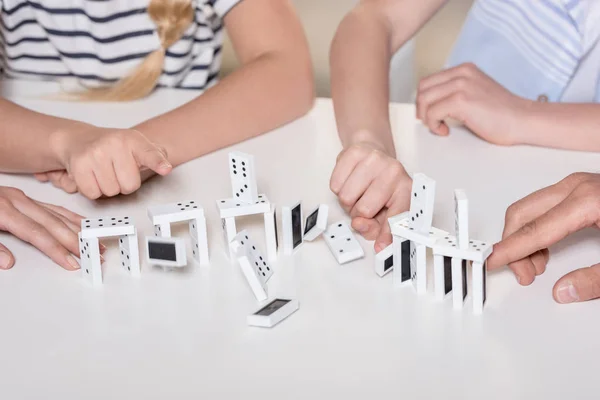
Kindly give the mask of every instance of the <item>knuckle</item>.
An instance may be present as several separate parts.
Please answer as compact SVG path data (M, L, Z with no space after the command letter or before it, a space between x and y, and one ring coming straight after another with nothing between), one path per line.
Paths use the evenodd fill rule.
M342 193L339 197L339 199L340 203L344 206L349 207L353 206L354 203L352 198L350 196L343 194Z
M358 204L357 207L356 207L359 214L360 215L368 218L372 217L372 208L370 205L362 203L363 204Z
M459 77L461 78L457 78L454 83L457 90L465 90L468 85L468 79L463 77Z
M6 188L5 192L7 196L13 199L20 200L18 199L23 199L27 197L23 191L17 188L13 187L8 187L10 188Z
M468 63L464 63L461 67L461 72L465 73L468 75L470 75L477 71L477 67L474 63L470 62L466 62Z
M457 92L451 96L452 101L458 105L464 105L468 100L467 96L465 92Z

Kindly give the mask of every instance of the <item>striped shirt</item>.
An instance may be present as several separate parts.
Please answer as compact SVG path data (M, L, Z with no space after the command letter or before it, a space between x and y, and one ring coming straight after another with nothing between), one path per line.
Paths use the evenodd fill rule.
M600 0L476 0L468 16L447 64L451 67L467 62L474 62L480 69L513 93L525 98L537 99L544 95L549 101L567 101L574 102L593 101L600 102L600 4Z
M148 0L0 0L0 75L10 78L54 80L70 80L89 87L101 86L116 82L135 69L148 54L160 48L160 44L155 25L147 13ZM192 89L204 89L215 83L220 69L223 34L223 16L241 0L196 0L192 3L195 10L195 18L180 40L167 49L163 70L158 82L158 86Z

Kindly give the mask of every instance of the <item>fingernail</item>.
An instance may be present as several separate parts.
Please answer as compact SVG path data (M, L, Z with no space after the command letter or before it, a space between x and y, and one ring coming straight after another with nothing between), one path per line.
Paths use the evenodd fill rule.
M172 167L172 166L169 162L165 161L163 161L160 165L159 169L171 169Z
M79 263L76 260L73 256L69 255L68 255L66 259L67 259L68 264L74 269L79 269L80 267Z
M105 262L105 260L103 256L101 254L100 256L101 264Z
M516 275L516 279L519 285L520 283L521 285L521 280L520 276Z
M562 304L570 303L580 300L576 288L570 283L564 283L558 288L557 293L557 298L558 302Z
M12 259L10 255L8 253L1 251L0 252L0 268L2 269L6 269L8 268L10 264Z

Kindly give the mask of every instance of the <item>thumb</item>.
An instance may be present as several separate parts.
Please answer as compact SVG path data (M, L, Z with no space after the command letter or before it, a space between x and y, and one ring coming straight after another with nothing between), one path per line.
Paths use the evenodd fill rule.
M391 229L388 220L388 216L393 216L399 213L390 212L389 208L388 210L382 211L376 218L380 221L381 229L378 236L375 241L375 245L374 245L376 253L378 253L384 249L392 243L392 238Z
M587 301L600 297L600 263L590 267L579 269L569 273L558 280L553 289L553 296L556 301L563 304L567 303Z
M377 220L360 217L356 217L352 219L351 227L358 232L367 240L375 240L379 234L380 228L379 222Z
M0 269L4 269L4 270L12 268L14 265L15 261L14 257L10 251L4 245L0 243Z
M140 151L134 151L134 155L141 169L149 169L163 176L171 172L172 168L173 168L166 155L166 151L158 146L149 143L147 146Z

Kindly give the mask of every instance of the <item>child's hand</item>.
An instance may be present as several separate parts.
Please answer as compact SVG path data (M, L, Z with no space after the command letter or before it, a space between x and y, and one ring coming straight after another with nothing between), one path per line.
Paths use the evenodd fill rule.
M378 252L393 242L387 218L407 210L409 206L412 181L398 160L388 155L382 148L367 142L362 142L353 145L342 151L339 155L330 182L330 188L338 197L341 205L352 216L352 227L369 240L375 240L375 250Z
M167 175L173 168L168 161L164 150L148 140L143 134L135 130L125 129L121 130L115 129L93 128L89 131L73 134L64 134L55 140L58 155L64 165L66 173L62 171L56 171L35 175L40 181L49 181L68 192L78 191L90 199L96 199L104 195L109 197L121 194L129 194L140 188L143 179L142 175L150 170L162 175Z
M0 231L6 231L26 242L30 243L48 256L56 263L68 270L79 269L79 265L73 256L79 254L78 234L80 230L80 224L83 217L61 207L32 200L21 191L15 188L0 186ZM14 256L4 245L0 244L0 269L10 269L15 264Z
M490 143L502 145L511 145L520 143L520 130L518 125L521 118L520 114L526 105L527 101L512 94L481 71L473 64L468 63L432 75L423 79L419 84L417 100L417 117L435 134L445 136L449 134L449 128L445 121L450 118L461 122L474 133Z
M600 174L574 173L556 184L538 191L511 205L507 210L503 240L494 246L494 250L488 261L488 269L495 269L508 264L515 274L520 284L525 285L531 284L536 276L544 273L549 257L548 247L558 242L567 236L586 227L600 227ZM600 263L588 268L579 269L569 273L560 279L554 286L553 293L555 300L561 303L589 300L600 297Z

